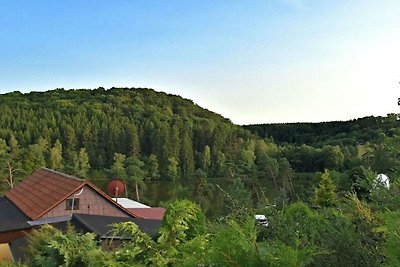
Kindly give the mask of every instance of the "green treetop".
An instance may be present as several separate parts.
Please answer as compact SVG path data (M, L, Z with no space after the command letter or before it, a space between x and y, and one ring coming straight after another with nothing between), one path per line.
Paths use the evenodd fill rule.
M321 180L319 186L315 191L313 200L314 204L326 207L335 206L335 205L337 201L336 194L336 187L334 183L332 181L330 176L330 172L328 170L324 170L326 171L322 174Z

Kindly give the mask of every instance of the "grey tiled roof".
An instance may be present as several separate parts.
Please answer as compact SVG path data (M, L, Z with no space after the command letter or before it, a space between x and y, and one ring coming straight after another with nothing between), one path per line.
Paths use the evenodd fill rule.
M156 220L136 218L122 217L103 216L95 215L81 214L75 213L72 217L71 222L75 227L76 231L90 232L94 232L100 239L109 238L112 236L111 231L111 224L115 223L128 222L128 221L133 222L138 225L139 229L143 232L148 234L152 237L158 236L158 231L161 224L161 220Z
M0 197L0 232L3 232L15 230L26 229L31 227L28 223L29 218L16 206L9 200L5 197Z

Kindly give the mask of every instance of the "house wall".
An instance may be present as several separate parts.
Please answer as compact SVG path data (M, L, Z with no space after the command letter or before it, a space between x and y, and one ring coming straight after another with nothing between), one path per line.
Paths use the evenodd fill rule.
M73 213L89 214L96 215L114 216L121 217L129 217L128 215L108 200L99 194L99 193L88 186L83 186L83 192L76 198L79 198L79 210L74 210ZM47 213L40 218L47 218L63 216L70 215L72 210L66 210L66 201L63 201ZM74 193L75 194L80 193L80 189Z
M0 243L8 243L14 240L24 236L32 230L30 229L24 229L22 230L18 230L5 232L1 232L0 235Z
M13 260L9 245L7 243L5 244L0 244L0 262L9 262Z

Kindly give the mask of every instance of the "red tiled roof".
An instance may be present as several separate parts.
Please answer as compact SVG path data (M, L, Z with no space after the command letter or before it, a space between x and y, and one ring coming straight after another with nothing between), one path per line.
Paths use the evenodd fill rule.
M98 193L120 209L131 216L140 218L141 216L129 211L113 201L110 197L98 188L85 180L46 168L41 168L26 178L15 187L4 194L12 202L24 213L33 220L37 220L82 187L86 185L98 192Z
M5 193L5 196L10 200L24 213L33 220L35 220L39 218L73 193L88 183L84 180L55 171L50 169L42 168L32 174L12 189Z
M165 212L165 208L128 208L127 210L136 215L141 217L145 219L149 219L162 220Z

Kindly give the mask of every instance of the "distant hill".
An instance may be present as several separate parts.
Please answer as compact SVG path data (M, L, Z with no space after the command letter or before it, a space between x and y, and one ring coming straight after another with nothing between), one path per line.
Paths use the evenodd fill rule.
M272 138L277 144L290 143L298 145L305 144L320 148L324 145L354 145L358 143L373 142L377 140L382 133L389 137L393 135L393 129L400 127L400 121L397 120L397 114L390 114L386 117L375 117L371 116L349 121L344 121L313 123L300 123L270 124L245 125L244 128L263 138Z

